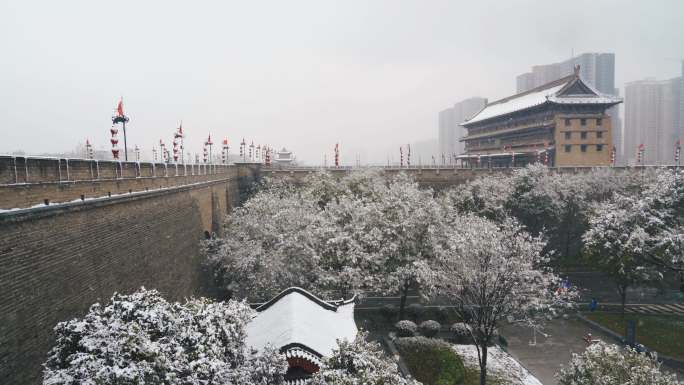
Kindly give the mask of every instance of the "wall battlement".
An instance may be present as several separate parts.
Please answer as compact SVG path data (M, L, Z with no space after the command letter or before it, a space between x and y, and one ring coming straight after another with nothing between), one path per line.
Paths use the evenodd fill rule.
M0 210L31 207L47 203L58 203L136 192L221 180L239 181L241 169L250 174L249 168L259 167L253 164L233 165L219 165L195 164L179 165L158 163L119 162L76 159L42 158L0 156Z
M488 175L511 175L517 168L465 168L445 166L439 167L413 166L409 168L389 167L377 167L390 177L400 173L409 174L421 187L428 187L439 190L463 183L476 178ZM286 181L296 184L302 183L307 176L322 169L313 167L283 168L262 168L261 173L263 177ZM561 167L559 168L549 168L549 172L565 174L586 173L596 168L590 167ZM354 170L354 168L344 167L337 168L326 168L325 170L335 176L341 177ZM613 167L617 171L624 171L634 169L625 167ZM643 169L648 167L638 167Z

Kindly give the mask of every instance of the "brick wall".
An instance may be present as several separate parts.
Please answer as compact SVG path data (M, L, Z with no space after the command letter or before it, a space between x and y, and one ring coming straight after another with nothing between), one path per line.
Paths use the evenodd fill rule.
M570 115L559 114L555 119L555 132L554 136L555 146L555 164L560 167L573 166L610 166L610 162L612 147L612 126L610 116L606 114ZM600 119L601 125L597 124Z
M105 301L115 292L132 292L141 286L158 289L170 300L181 300L188 296L212 293L211 278L201 265L199 242L206 232L219 232L224 215L235 205L240 203L241 192L249 188L238 184L251 182L258 178L258 166L246 166L241 170L231 169L232 174L214 175L216 180L165 189L144 191L145 187L159 184L192 180L197 183L200 177L156 178L136 178L66 183L41 182L28 185L5 185L0 188L0 201L11 201L10 195L50 196L53 200L70 198L86 190L96 196L106 190L122 192L134 187L143 192L0 213L0 384L40 384L43 363L53 342L52 330L58 322L85 315L92 302ZM38 160L29 178L54 178L60 171L56 164ZM89 177L84 166L70 170L71 176Z
M214 165L196 164L179 165L158 163L104 161L81 159L45 158L29 157L0 156L0 185L22 183L37 183L75 181L131 178L142 177L156 177L189 176L226 173L230 169L236 166L215 164Z
M214 180L231 179L238 180L238 168L245 168L243 172L254 176L258 165L231 166L221 165L183 165L124 162L120 162L46 158L28 158L0 156L0 209L24 208L44 204L46 199L51 203L67 202L80 199L100 197L109 195L151 190Z

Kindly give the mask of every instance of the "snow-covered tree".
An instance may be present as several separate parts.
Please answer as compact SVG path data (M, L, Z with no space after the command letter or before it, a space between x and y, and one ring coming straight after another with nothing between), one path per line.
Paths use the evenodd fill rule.
M364 285L369 289L389 294L397 293L401 296L399 314L403 318L408 290L419 282L415 263L430 258L433 254L431 238L442 229L442 214L430 191L420 189L417 184L404 174L399 174L390 180L385 187L371 197L346 196L337 204L331 205L329 211L339 225L341 236L354 241L357 258L354 263L360 268L365 278Z
M397 364L387 357L378 343L367 341L367 333L362 332L357 335L356 339L352 342L344 340L338 342L338 348L334 350L332 355L324 360L321 370L312 377L310 384L315 385L421 385L416 381L403 378L400 374Z
M648 280L659 279L664 270L684 271L684 170L677 170L660 169L644 176L640 188L614 194L613 198L596 206L589 220L590 228L584 235L584 241L589 261L613 277L618 285L618 291L621 295L623 312L628 287Z
M650 260L658 267L677 271L684 274L684 170L680 169L674 170L661 169L657 174L653 181L646 186L642 195L642 205L644 209L643 216L651 215L653 224L650 234L652 238L652 247L649 254Z
M472 213L491 220L499 222L503 221L511 215L506 205L508 200L513 191L512 178L509 176L487 175L473 180L445 191L440 198L440 202L445 208L447 212L464 214L468 213Z
M316 229L324 227L326 218L322 216L316 202L301 196L296 188L280 186L272 186L258 192L241 207L237 208L227 219L225 230L227 237L210 241L207 246L207 256L209 263L213 266L220 284L229 290L231 296L256 300L268 300L283 289L292 286L299 286L310 290L316 288L322 273L318 263L319 256L317 248Z
M591 264L609 275L616 283L618 292L621 297L622 311L623 315L628 288L660 277L660 275L647 260L652 242L651 235L660 224L657 218L649 214L648 210L638 198L626 196L618 194L614 199L598 206L590 220L590 228L583 236L586 258Z
M552 173L547 167L540 165L531 165L525 168L516 171L512 177L513 190L506 204L511 213L520 223L524 225L527 231L535 236L541 234L545 231L552 232L556 230L561 212L560 201L558 195L559 176Z
M131 295L114 294L108 305L94 304L84 318L60 323L56 326L56 344L51 350L45 365L43 385L169 384L244 385L281 384L287 365L285 358L273 349L266 349L258 355L248 350L245 344L245 325L254 313L245 303L233 301L217 303L204 299L192 299L182 303L166 302L157 291L142 289Z
M464 321L468 323L477 349L480 368L480 383L485 385L487 370L488 344L492 342L500 321L509 317L531 323L544 314L568 306L572 291L559 287L559 279L550 271L542 267L545 262L542 252L544 244L541 239L532 237L511 221L498 224L477 216L467 215L459 217L449 226L450 231L441 243L435 246L435 257L423 266L423 276L432 294L448 298Z
M313 174L297 188L274 185L267 186L229 216L225 233L230 236L208 243L208 259L217 272L222 284L231 290L234 295L259 300L267 299L288 286L300 286L323 295L348 295L361 289L387 293L401 293L402 314L408 290L417 283L414 263L432 255L430 237L440 229L441 214L430 190L423 190L403 173L390 179L377 170L365 170L345 175L335 185L330 175L323 173Z
M616 345L598 343L589 346L583 354L573 354L573 358L567 367L562 368L560 372L556 375L560 385L612 385L619 384L642 385L679 385L676 375L662 372L656 357L645 353L639 353L629 347L623 348Z

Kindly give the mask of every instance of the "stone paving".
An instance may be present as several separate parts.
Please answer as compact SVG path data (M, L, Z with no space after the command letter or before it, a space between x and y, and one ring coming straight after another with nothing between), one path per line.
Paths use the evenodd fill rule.
M543 330L544 335L537 333L536 345L531 345L533 337L531 329L517 324L508 324L499 329L508 342L508 353L513 357L545 385L557 385L554 374L559 371L562 365L568 365L573 353L582 353L587 346L582 338L588 333L592 334L592 339L598 339L610 343L616 343L612 338L592 328L584 322L575 318L567 320L556 319L548 323ZM675 371L669 368L663 367L663 369L676 373L680 382L684 380L684 373Z
M613 342L609 337L591 329L588 325L576 319L565 320L557 319L548 323L543 331L547 336L537 333L536 345L530 345L533 339L532 330L528 327L515 324L502 326L501 331L508 342L508 352L545 385L556 385L555 373L560 370L561 365L567 365L571 358L573 353L582 353L587 345L582 338L588 333L592 333L593 338Z

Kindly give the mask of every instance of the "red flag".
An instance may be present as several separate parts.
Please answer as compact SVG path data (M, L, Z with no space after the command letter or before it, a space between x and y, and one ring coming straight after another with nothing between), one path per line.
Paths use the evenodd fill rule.
M122 98L121 98L118 104L117 109L117 116L122 117L124 116L123 107L123 105Z

